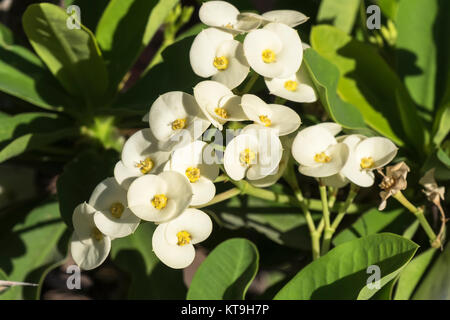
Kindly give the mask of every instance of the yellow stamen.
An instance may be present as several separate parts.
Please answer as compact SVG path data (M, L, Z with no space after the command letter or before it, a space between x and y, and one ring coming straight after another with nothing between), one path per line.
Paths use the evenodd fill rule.
M153 169L154 165L154 163L150 157L148 157L136 164L136 167L139 168L142 174L147 174Z
M95 240L100 241L103 239L103 234L97 227L93 227L92 232L92 236Z
M292 91L293 92L297 90L298 85L297 81L289 80L284 83L284 85L285 89L289 91Z
M186 119L177 119L172 122L172 130L176 130L183 129L186 125Z
M225 28L229 29L233 29L234 28L232 24L230 23L229 23L223 27L225 27Z
M177 245L182 246L183 246L190 243L191 239L191 236L189 232L185 231L181 231L177 233L177 236L178 240Z
M228 118L228 114L226 110L223 108L217 107L219 108L215 108L214 112L220 117L226 119Z
M110 211L111 215L115 218L120 219L123 213L125 208L124 207L122 203L118 202L111 204Z
M256 156L255 152L252 151L248 148L246 149L240 153L240 160L243 165L250 165L255 160Z
M191 183L193 183L199 180L201 175L200 174L200 169L195 167L188 167L185 172L186 175Z
M317 153L314 157L314 161L320 163L327 163L331 161L331 157L327 155L323 152L319 153Z
M366 158L362 158L361 161L360 165L361 169L370 169L374 167L375 163L372 157L368 157Z
M262 123L267 127L270 127L272 123L271 122L271 121L268 116L262 115L260 115L259 118Z
M270 49L267 49L262 52L262 59L264 63L272 63L276 61L276 56L275 52Z
M215 57L213 63L214 67L221 71L225 70L228 68L229 60L224 56L220 56L222 57Z
M151 202L152 204L156 209L160 210L166 207L168 200L168 198L163 194L159 194L155 195Z

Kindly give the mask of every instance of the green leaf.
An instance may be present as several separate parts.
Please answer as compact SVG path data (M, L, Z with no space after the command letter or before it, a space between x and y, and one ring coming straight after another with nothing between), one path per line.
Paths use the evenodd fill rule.
M71 124L69 121L55 114L49 113L21 113L13 116L5 115L0 117L0 148L1 150L2 143L8 140L19 137L28 133L37 133L50 132L67 127Z
M178 1L178 0L143 1L139 0L111 0L100 20L96 31L96 35L100 46L104 53L108 64L108 68L111 79L111 84L112 89L116 90L117 86L124 76L138 58L142 51L148 44L167 16Z
M335 122L346 128L353 129L357 129L366 127L361 113L355 106L342 100L337 93L338 91L337 87L340 76L338 68L320 55L313 49L307 49L304 54L304 62L306 65L310 75L318 92L320 100L330 116Z
M49 202L35 208L28 214L28 210L22 211L15 210L14 214L10 214L2 217L0 224L0 241L1 245L0 266L8 276L8 280L13 281L36 283L40 282L42 277L48 271L48 267L63 259L66 253L67 242L63 236L64 232L67 228L61 220L59 215L58 202ZM24 287L18 286L10 289L4 294L0 296L1 299L35 299L38 291L38 287Z
M156 65L151 69L129 90L125 93L119 96L113 107L123 109L133 109L140 112L143 116L148 111L149 107L157 97L163 93L171 91L177 91L192 92L192 88L202 79L196 76L192 70L189 59L189 51L194 37L189 37L175 43L164 50L162 54L164 61Z
M380 8L384 15L390 19L390 20L394 21L396 20L399 3L399 0L377 0L377 4Z
M32 4L26 10L23 16L23 24L24 30L32 46L53 74L71 95L84 97L86 103L95 104L101 102L101 97L105 94L108 83L108 76L105 64L92 32L82 25L80 29L68 29L67 24L69 17L64 10L57 6L48 3Z
M353 39L342 31L334 27L323 25L312 28L311 43L313 48L321 55L337 66L341 75L338 85L338 94L345 101L357 107L363 116L366 123L372 128L401 146L408 142L419 150L423 150L424 138L423 126L416 109L403 84L397 76L378 53L376 48L368 44Z
M0 163L22 154L29 151L35 150L41 147L49 145L57 141L70 137L76 136L79 132L78 128L68 128L66 129L56 130L50 133L32 133L26 134L15 139L1 149L0 154Z
M15 96L41 108L57 111L62 111L64 106L70 106L72 102L61 86L52 75L37 56L27 49L21 46L13 44L12 35L11 31L1 24L0 33L0 90L8 94Z
M439 146L445 138L450 132L450 98L448 104L443 105L438 109L433 126L433 143L437 146Z
M443 149L439 149L437 152L437 157L446 167L450 169L450 148L449 148L446 153Z
M382 232L383 231L387 231L401 234L404 229L408 226L408 222L414 220L413 215L405 214L405 209L402 208L391 210L380 211L375 208L373 208L364 213L349 227L340 232L333 240L333 244L337 246L341 244L358 238L367 236Z
M98 152L90 150L83 153L72 161L68 163L57 182L57 188L62 218L67 225L72 229L72 218L73 210L81 203L89 201L92 192L101 181L113 175L113 170L115 165L119 158L117 153L111 150L104 152Z
M247 290L256 275L258 268L259 255L256 246L251 242L245 239L239 238L235 238L223 242L214 249L203 262L195 274L189 289L187 296L187 300L220 300L224 299L233 300L243 300Z
M96 1L88 0L72 0L70 1L66 1L65 7L67 8L71 5L76 5L80 7L81 11L81 15L80 19L83 24L90 30L96 30L99 21L102 15L110 0L94 0Z
M321 24L324 23L331 24L340 29L348 34L350 34L352 30L358 11L360 0L343 0L339 1L331 0L323 0L320 5L318 14L317 18L317 22Z
M433 265L431 269L427 274L425 278L418 288L416 292L413 296L414 300L450 300L450 289L449 291L450 283L450 245L447 245L443 252L441 252L438 259Z
M409 300L413 292L420 280L424 275L427 268L431 262L431 261L437 249L431 248L414 258L404 269L401 273L399 279L395 295L395 300Z
M184 299L186 295L186 288L183 282L183 274L182 270L176 270L168 267L161 263L152 250L152 236L156 226L152 222L141 223L135 233L127 237L114 240L114 244L111 251L111 258L116 265L130 276L131 283L128 292L128 299Z
M415 102L428 110L433 110L435 101L435 94L437 67L437 48L435 43L434 34L435 22L439 9L438 0L403 0L399 2L397 21L397 29L398 33L397 44L397 60L398 70L400 74L404 79L406 86Z
M275 298L288 300L295 299L368 299L376 293L377 289L370 290L366 285L369 275L367 271L368 266L377 265L381 272L381 287L393 279L404 266L408 263L415 253L418 247L414 242L393 234L385 233L372 235L345 243L333 249L325 255L314 261L303 269L279 291Z

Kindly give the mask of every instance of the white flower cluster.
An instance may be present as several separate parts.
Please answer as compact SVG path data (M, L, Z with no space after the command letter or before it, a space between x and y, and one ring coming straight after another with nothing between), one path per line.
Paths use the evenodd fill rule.
M221 162L227 176L234 180L248 179L254 186L265 187L274 184L281 176L291 154L300 165L298 170L304 175L322 178L326 184L341 187L350 181L361 186L371 186L374 182L373 170L385 165L393 159L397 151L393 143L385 138L354 135L335 137L343 128L333 123L323 123L301 130L293 140L293 135L302 123L296 111L279 104L268 104L254 94L235 95L232 90L247 78L250 68L263 76L271 93L291 101L310 102L317 99L307 73L302 67L303 46L297 32L292 27L304 22L308 19L300 12L285 10L268 12L262 15L251 13L240 13L234 6L222 1L210 1L203 4L200 10L200 20L211 27L202 31L195 39L190 52L192 67L197 74L213 79L199 82L193 89L193 95L177 91L167 92L155 100L145 118L150 127L139 131L128 139L123 148L121 159L115 166L114 177L106 179L95 188L88 202L78 205L73 214L74 233L71 244L71 253L76 263L84 269L93 269L102 263L109 253L112 240L133 234L142 219L158 224L152 239L152 250L162 262L173 268L184 268L191 264L195 255L194 244L204 241L212 232L212 221L208 215L194 207L208 204L217 194L214 182L218 176ZM212 146L200 138L211 125L221 131L228 121L250 121L227 145L220 162ZM239 33L247 33L243 43L233 39Z
M251 67L256 73L265 77L265 81L270 93L288 100L298 102L315 102L317 98L310 79L306 70L302 65L303 49L309 47L302 43L297 31L292 28L307 21L308 17L298 11L288 10L280 10L270 11L260 15L253 13L240 13L238 9L229 3L222 1L208 1L203 4L199 11L200 20L209 27L198 34L194 41L190 51L190 60L192 68L198 76L206 78L212 77L213 81L220 82L230 89L234 89L246 79ZM233 37L238 34L246 34L243 44Z

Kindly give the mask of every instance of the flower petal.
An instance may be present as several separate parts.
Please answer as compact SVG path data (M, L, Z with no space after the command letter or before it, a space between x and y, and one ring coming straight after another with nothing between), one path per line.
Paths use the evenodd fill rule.
M355 154L358 159L361 159L365 157L372 157L375 163L373 169L379 168L384 166L390 162L394 159L397 153L398 149L393 142L386 138L382 137L371 137L366 139L359 143L355 150Z
M234 40L230 40L222 43L217 49L215 53L215 57L225 57L229 60L229 64L226 70L217 70L213 75L212 80L222 83L228 87L228 88L233 89L240 85L246 78L249 72L250 67L244 54L243 45L238 41Z
M193 261L195 257L195 249L193 245L189 244L182 246L171 244L166 240L166 234L167 222L162 224L158 225L153 234L152 241L152 245L153 251L158 258L165 264L170 267L176 269L181 269L185 268L190 265Z
M326 151L330 146L336 144L337 142L333 135L326 129L318 125L315 125L302 130L298 133L293 143L292 152L294 159L302 165L307 166L315 166L319 164L314 160L314 156L321 153Z
M96 211L96 209L88 204L89 203L84 202L75 208L72 216L72 220L74 231L77 235L77 237L81 242L85 243L89 243L92 235L93 229L95 225L93 218Z
M171 244L176 245L178 240L177 233L181 231L187 231L191 236L191 243L194 244L200 243L208 238L212 231L213 224L211 218L207 214L200 210L192 208L188 208L181 215L167 223L167 226L165 232L167 241Z
M328 147L327 154L331 157L331 161L327 163L321 163L314 166L300 166L299 169L300 172L305 175L319 178L324 177L328 177L338 173L343 167L347 160L349 152L349 149L347 145L343 143L339 143Z
M201 21L205 24L209 26L216 27L224 27L228 25L233 25L236 23L239 10L231 4L227 2L223 1L210 1L203 3L199 11L199 17Z
M276 22L285 24L293 28L305 22L310 18L300 12L292 10L272 10L274 11L269 11L263 14L262 13L262 17L273 22Z
M106 259L109 254L111 247L111 241L109 237L105 236L100 241L96 240L91 240L91 243L87 244L80 241L75 232L72 236L70 246L70 250L72 257L77 265L84 270L90 270L94 269L103 263Z
M246 149L254 150L258 150L258 140L255 136L248 134L240 134L231 140L226 147L224 155L224 166L225 170L232 180L242 180L245 176L248 167L242 164L240 160L241 151L242 152Z
M138 171L133 168L132 169L125 166L122 161L118 161L114 169L114 176L116 180L120 185L123 189L128 189L131 183L138 177L142 175L142 173Z

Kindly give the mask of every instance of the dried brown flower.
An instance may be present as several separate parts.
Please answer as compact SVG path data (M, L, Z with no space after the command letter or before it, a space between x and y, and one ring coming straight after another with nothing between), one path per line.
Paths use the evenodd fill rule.
M391 196L395 194L399 191L407 189L407 182L406 178L408 173L410 169L405 162L401 162L391 166L386 167L386 176L380 168L378 171L383 177L383 179L379 186L383 191L380 192L380 196L382 200L379 206L378 210L384 210L386 206L387 199Z

